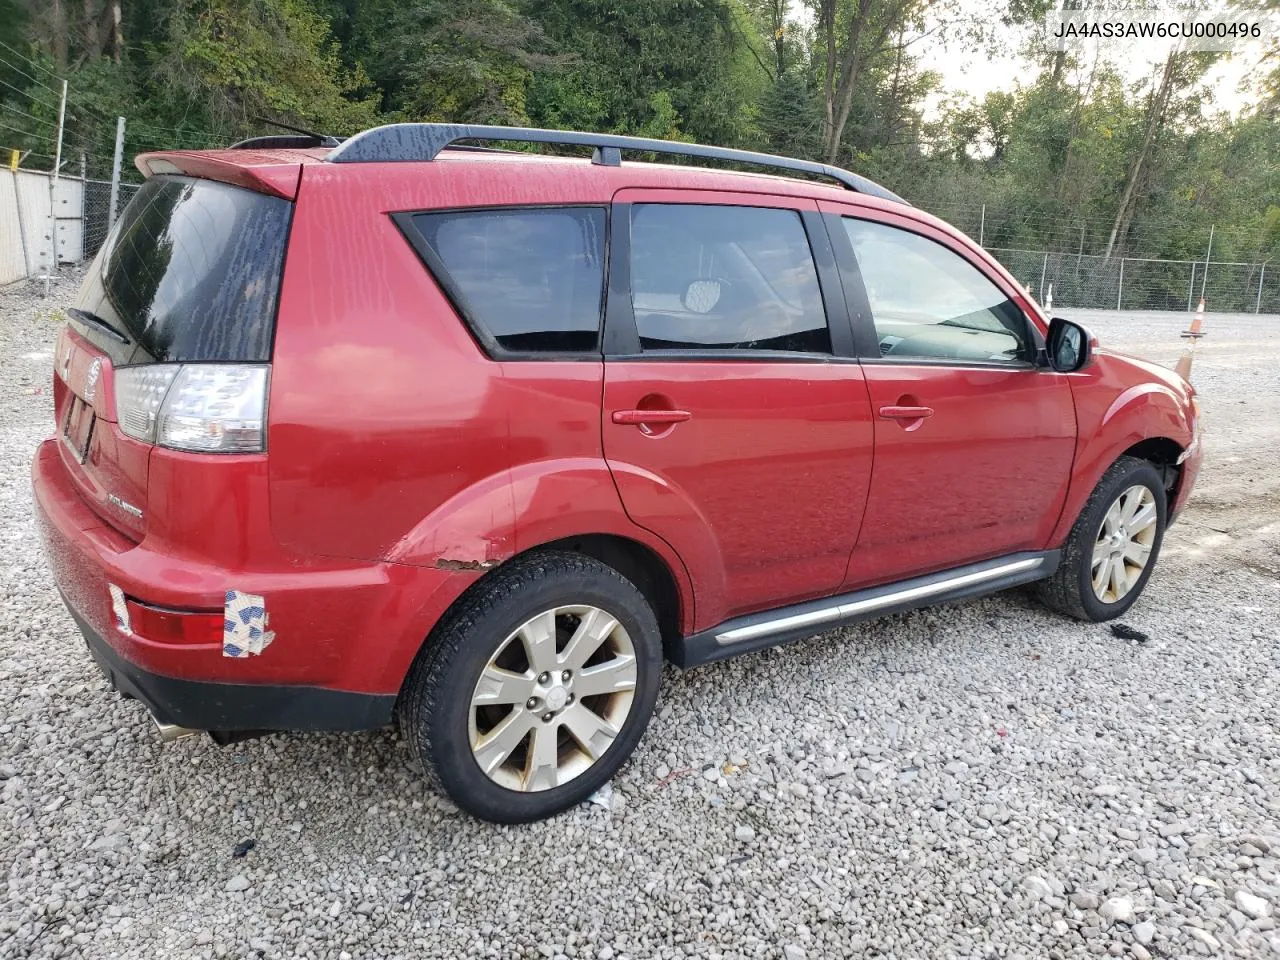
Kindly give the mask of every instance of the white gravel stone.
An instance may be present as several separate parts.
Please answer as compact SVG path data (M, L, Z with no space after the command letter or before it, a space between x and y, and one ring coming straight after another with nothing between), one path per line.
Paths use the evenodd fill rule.
M1221 949L1221 943L1217 938L1207 931L1201 928L1192 927L1187 930L1191 937L1203 944L1211 950L1216 951Z
M756 836L755 829L749 825L744 825L736 826L734 834L735 839L741 842L748 842L754 840Z
M1264 898L1243 890L1238 890L1234 896L1234 901L1237 907L1245 914L1251 918L1258 919L1269 916L1271 911L1270 906Z
M1023 880L1023 888L1035 899L1043 899L1052 896L1053 891L1049 883L1043 878L1036 876L1029 876Z
M1280 391L1273 391L1280 319L1210 316L1195 360L1208 455L1195 498L1165 539L1155 577L1123 620L1151 637L1145 645L1120 642L1107 628L1048 615L1022 591L878 620L687 673L664 669L659 718L615 781L609 810L585 804L543 823L501 828L471 820L429 789L398 732L279 735L222 748L200 737L160 746L143 708L108 691L55 591L36 533L28 472L35 446L51 433L51 308L71 302L70 277L45 301L36 285L0 289L0 955L7 957L217 960L248 957L578 958L778 960L790 946L812 957L928 957L1084 960L1100 956L1280 958L1275 908L1280 892L1275 790L1280 781L1280 659L1274 655L1280 593L1266 567L1280 545L1270 530L1280 498ZM1069 312L1109 342L1173 363L1186 317ZM1129 900L1129 920L1104 920L1101 901ZM1264 900L1271 914L1253 915L1238 901L1240 891ZM243 861L229 852L249 836L258 843Z
M1107 899L1098 909L1099 915L1105 919L1115 922L1126 923L1133 923L1135 916L1132 899L1125 897Z
M1137 942L1143 945L1148 945L1153 941L1156 931L1155 925L1149 921L1144 921L1135 925L1132 930L1133 935Z
M1072 894L1070 898L1071 903L1080 910L1096 910L1100 903L1099 897L1094 893L1087 891L1079 891Z

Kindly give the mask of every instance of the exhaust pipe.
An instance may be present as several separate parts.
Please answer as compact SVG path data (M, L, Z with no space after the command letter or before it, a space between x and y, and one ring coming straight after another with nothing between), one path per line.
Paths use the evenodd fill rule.
M158 733L162 742L169 743L184 738L201 734L205 731L161 722L153 718Z

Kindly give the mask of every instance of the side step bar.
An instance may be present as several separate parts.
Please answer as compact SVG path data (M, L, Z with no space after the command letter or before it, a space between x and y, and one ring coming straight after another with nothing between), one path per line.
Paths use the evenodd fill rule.
M809 636L831 628L941 602L955 601L993 592L1051 576L1059 565L1060 551L1019 553L916 578L728 620L712 628L672 642L668 655L680 668L689 668Z

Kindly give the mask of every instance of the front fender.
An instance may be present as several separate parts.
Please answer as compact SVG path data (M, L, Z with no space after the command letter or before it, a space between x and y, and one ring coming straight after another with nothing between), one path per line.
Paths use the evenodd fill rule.
M1070 378L1077 412L1078 434L1071 481L1066 501L1050 544L1056 546L1063 543L1104 473L1127 450L1146 439L1167 438L1185 450L1192 441L1190 391L1153 374L1146 364L1113 355L1101 354L1089 369Z

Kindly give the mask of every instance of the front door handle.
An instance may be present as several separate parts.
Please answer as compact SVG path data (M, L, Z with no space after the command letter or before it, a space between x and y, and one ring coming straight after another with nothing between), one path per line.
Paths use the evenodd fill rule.
M643 426L659 424L673 424L687 421L691 419L692 415L689 411L674 409L633 409L613 411L612 420L616 424Z
M888 405L880 407L879 412L880 417L884 419L911 421L920 420L932 416L934 412L933 408L925 406L903 405Z

